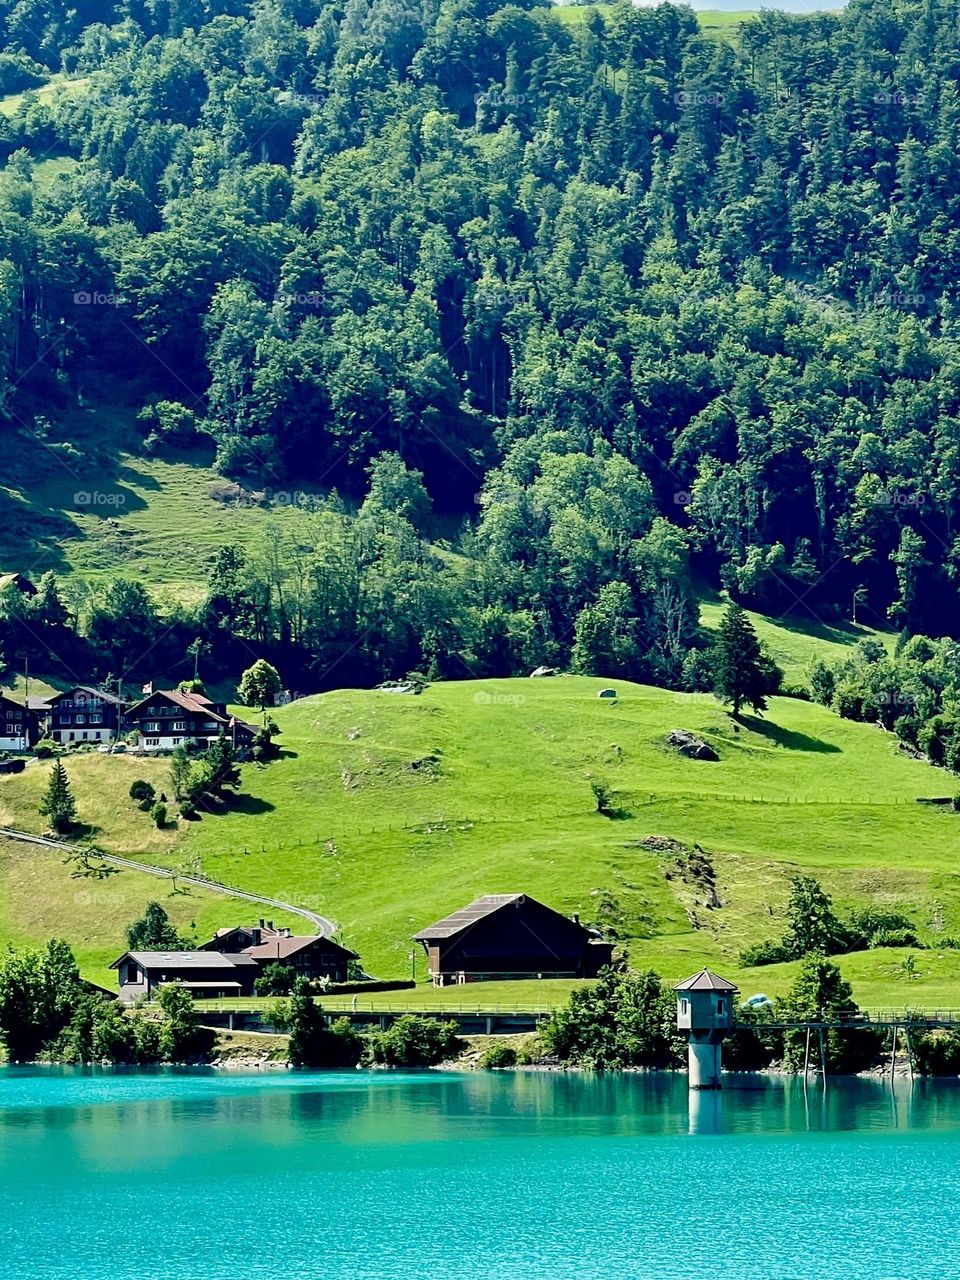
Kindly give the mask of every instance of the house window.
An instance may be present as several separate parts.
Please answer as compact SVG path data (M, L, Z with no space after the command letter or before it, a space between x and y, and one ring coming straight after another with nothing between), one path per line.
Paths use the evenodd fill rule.
M149 747L154 747L159 746L161 740L157 737L147 737L145 740L145 745Z
M681 1001L681 1012L683 1015L687 1015L689 1008L689 1001L684 997Z
M62 724L67 725L71 723L71 715L62 715L60 719Z
M173 731L184 731L186 728L186 721L174 721L171 727Z
M98 714L91 714L89 720L91 725L97 725L97 726L102 724L102 716Z
M161 726L159 721L145 721L143 726L144 732L157 732L160 730Z
M84 715L77 715L76 720L76 725L81 725L85 724L86 718Z

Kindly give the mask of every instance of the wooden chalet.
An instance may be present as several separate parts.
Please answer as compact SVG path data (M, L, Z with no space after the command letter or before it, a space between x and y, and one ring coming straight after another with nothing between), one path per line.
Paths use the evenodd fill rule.
M79 685L68 690L52 695L46 699L48 732L55 741L62 743L89 741L100 742L112 741L118 738L122 724L124 703L117 697L106 691Z
M228 714L225 704L213 702L202 694L182 692L178 690L159 690L151 692L127 711L123 721L127 728L138 732L140 749L146 752L170 751L177 747L191 745L208 746L219 737L226 736L237 750L251 745L257 731L254 727Z
M40 721L35 711L6 695L0 694L0 750L15 752L26 752L34 747L40 735Z
M593 977L611 960L612 944L602 941L595 931L524 894L485 895L413 936L424 948L434 985L490 980Z
M297 977L313 981L324 978L337 983L347 981L349 961L360 959L357 954L327 937L316 935L295 935L288 929L275 929L272 923L261 920L257 926L239 926L218 931L217 935L201 948L205 951L241 952L253 958L262 969L277 963L293 968Z

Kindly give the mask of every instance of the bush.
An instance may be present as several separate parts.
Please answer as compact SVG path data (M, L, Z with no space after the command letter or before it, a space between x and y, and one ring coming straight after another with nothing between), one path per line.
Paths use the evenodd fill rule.
M596 1070L615 1069L636 1066L659 1068L680 1065L684 1060L686 1041L676 1028L676 1001L672 991L665 991L657 973L616 972L609 967L603 969L594 987L573 990L566 1006L555 1011L539 1033L547 1051L561 1058Z
M750 1071L763 1071L774 1061L780 1058L783 1052L783 1032L763 1030L764 1021L773 1017L773 1010L757 1011L741 1006L735 1019L740 1026L723 1040L723 1061L726 1070Z
M404 1015L396 1020L388 1030L370 1036L369 1051L371 1061L378 1064L400 1067L428 1067L458 1055L465 1046L456 1033L456 1024L451 1021L443 1021L412 1015Z
M910 947L917 948L921 945L915 933L909 929L887 929L876 932L870 939L869 948L898 947Z
M333 1068L355 1067L361 1060L364 1049L364 1038L353 1029L347 1019L341 1018L329 1027L319 1005L310 993L308 983L303 979L297 979L290 1000L278 1002L272 1018L277 1029L289 1033L288 1056L291 1065L300 1068Z
M151 817L157 828L163 829L167 822L167 818L168 814L167 807L162 801L158 801L150 810Z
M848 949L852 951L877 947L910 946L915 947L920 946L912 921L903 914L871 907L852 912L847 923Z
M793 683L783 683L779 691L780 696L811 702L812 698L810 689L805 685Z
M480 1065L483 1069L492 1070L513 1068L517 1063L517 1051L512 1047L501 1043L492 1045L485 1050L480 1059Z
M137 802L140 809L144 811L150 811L156 799L156 791L152 784L142 779L138 779L131 784L129 792L130 798Z
M911 1038L911 1044L915 1069L921 1074L937 1076L960 1076L960 1035L957 1031L945 1029L935 1029L918 1034L914 1033Z
M532 1033L523 1038L516 1051L516 1059L517 1065L529 1065L539 1063L546 1055L545 1048L538 1033Z
M16 94L36 87L46 82L47 74L43 66L35 62L23 52L0 52L0 96Z
M257 977L254 983L255 993L259 996L288 996L293 990L296 979L296 970L291 966L276 962L265 967L261 975Z
M788 961L794 958L787 947L781 942L769 940L747 947L741 951L739 959L740 966L744 968L759 967Z
M35 756L39 759L49 759L57 752L57 744L51 737L41 737L37 742L34 749Z

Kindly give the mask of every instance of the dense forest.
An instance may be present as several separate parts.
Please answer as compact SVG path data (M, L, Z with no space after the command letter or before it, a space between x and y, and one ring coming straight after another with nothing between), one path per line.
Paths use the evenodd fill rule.
M36 602L5 599L7 649L42 642L61 654L79 646L100 676L142 662L175 666L197 644L225 671L247 664L250 648L282 657L297 679L319 685L429 669L435 674L505 674L541 661L700 687L695 582L707 582L760 609L849 617L852 602L910 632L960 636L960 280L960 12L956 3L855 0L844 12L795 17L764 11L727 41L701 36L693 12L671 4L642 10L625 3L568 16L537 0L77 0L0 0L0 91L25 93L17 110L0 122L0 438L9 471L24 440L69 450L51 426L59 407L93 399L104 379L122 377L141 392L142 450L162 452L212 437L222 473L250 486L327 488L331 496L276 528L254 558L228 545L215 559L204 604L162 612L140 585L119 581L78 620L68 617L51 581ZM42 187L34 164L46 155L78 161ZM56 74L70 78L70 93L31 93Z

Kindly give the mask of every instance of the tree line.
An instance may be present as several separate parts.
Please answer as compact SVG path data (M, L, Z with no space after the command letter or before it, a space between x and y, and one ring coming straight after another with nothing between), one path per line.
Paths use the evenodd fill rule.
M956 633L960 390L955 269L960 189L954 140L960 109L954 69L960 42L950 5L860 0L837 14L759 14L730 42L703 37L689 9L619 4L566 23L542 0L196 0L192 3L2 0L5 82L27 92L0 129L0 438L10 445L43 446L67 460L86 446L58 436L49 419L93 398L105 375L126 380L139 398L143 452L211 440L224 473L257 483L337 486L350 507L363 499L374 460L396 455L454 529L449 548L411 511L402 523L356 529L335 502L311 523L320 563L297 564L299 603L268 569L257 576L272 638L303 636L316 671L347 663L340 629L367 637L357 668L378 667L393 645L411 665L447 660L446 605L470 584L470 654L481 668L573 651L612 624L612 662L637 643L646 670L677 673L692 624L688 568L757 608L847 615L855 593L869 616L935 635ZM113 636L133 583L95 605ZM71 90L38 97L29 87L56 71L78 78ZM51 153L77 163L41 182L33 159Z

